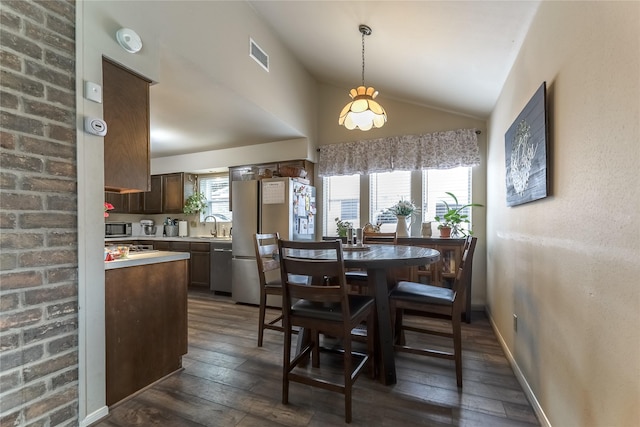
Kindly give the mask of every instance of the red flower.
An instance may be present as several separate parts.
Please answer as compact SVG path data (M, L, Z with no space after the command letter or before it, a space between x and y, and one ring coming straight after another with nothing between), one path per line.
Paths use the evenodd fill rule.
M111 203L105 202L104 203L104 217L109 217L109 215L108 211L114 209L114 207Z

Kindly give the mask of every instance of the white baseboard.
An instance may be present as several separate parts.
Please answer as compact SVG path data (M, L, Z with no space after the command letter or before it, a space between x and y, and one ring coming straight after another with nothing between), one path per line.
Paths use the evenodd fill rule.
M485 311L494 332L514 372L517 379L534 410L539 421L543 427L552 427L550 422L546 416L538 401L512 354L507 346L505 341L499 332L491 315L488 311Z
M103 407L97 410L90 414L82 420L79 424L80 427L87 427L96 422L101 420L109 414L109 409L107 406L103 406Z

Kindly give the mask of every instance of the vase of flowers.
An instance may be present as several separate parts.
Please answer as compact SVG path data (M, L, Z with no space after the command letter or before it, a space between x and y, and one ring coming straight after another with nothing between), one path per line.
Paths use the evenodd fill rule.
M397 237L409 237L409 230L411 223L412 216L417 210L417 209L413 202L405 200L400 200L400 201L388 209L388 211L396 216L397 220L397 224L396 229Z
M109 210L113 210L114 208L114 207L111 203L105 202L104 203L104 218L109 217Z

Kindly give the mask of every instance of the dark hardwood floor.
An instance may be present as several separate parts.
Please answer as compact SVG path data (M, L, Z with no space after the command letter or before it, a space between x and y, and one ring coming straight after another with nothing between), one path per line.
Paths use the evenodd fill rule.
M189 297L189 352L183 359L183 369L111 409L109 417L94 425L100 427L127 426L310 426L344 425L343 395L291 382L289 404L281 404L281 380L282 334L266 330L263 348L257 348L257 307L235 304L227 299L203 293L191 293ZM454 362L409 354L396 354L398 383L392 386L385 386L363 374L357 380L353 393L353 426L539 426L538 422L495 337L488 321L483 314L474 312L472 324L463 323L463 390L456 388ZM409 335L408 339L434 339Z

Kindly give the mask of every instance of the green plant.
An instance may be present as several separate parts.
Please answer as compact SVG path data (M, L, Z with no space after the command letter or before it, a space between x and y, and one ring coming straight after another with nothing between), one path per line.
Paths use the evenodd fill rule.
M463 236L472 235L473 233L471 229L466 231L460 226L464 223L470 223L468 215L463 213L464 210L469 207L483 207L483 205L475 203L472 203L460 206L457 198L452 192L447 192L445 193L452 197L455 203L454 207L453 207L443 200L443 202L447 210L442 217L436 215L434 219L439 222L438 229L441 229L447 227L451 228L451 235L455 236L459 234Z
M337 226L337 230L336 230L339 237L346 237L347 235L347 231L348 229L353 227L352 223L348 221L343 221L339 219L341 218L335 218L336 226Z
M205 195L200 192L196 192L190 196L186 199L183 211L186 214L196 214L205 209L207 204Z

